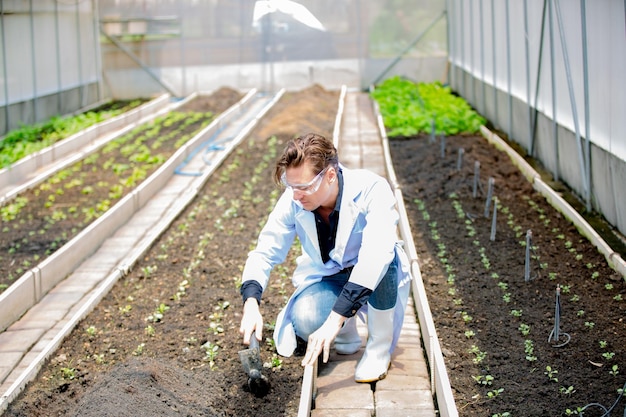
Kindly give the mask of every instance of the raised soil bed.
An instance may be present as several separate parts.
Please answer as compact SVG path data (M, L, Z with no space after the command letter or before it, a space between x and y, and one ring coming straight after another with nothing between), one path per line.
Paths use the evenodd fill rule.
M463 416L546 416L579 415L585 406L596 402L608 409L620 398L618 392L626 381L626 286L622 277L608 266L604 258L588 240L580 235L575 227L538 194L505 154L495 149L482 136L456 136L446 138L443 154L440 138L435 143L427 136L390 140L390 149L394 167L403 195L419 258L420 268L448 371L459 414ZM493 236L493 204L487 207L490 178L493 182L492 195L498 199L495 232ZM585 416L603 416L603 408L593 404L584 411ZM555 328L558 288L560 326ZM615 411L620 414L626 405L623 398ZM479 182L474 179L477 161ZM529 264L525 260L528 247Z

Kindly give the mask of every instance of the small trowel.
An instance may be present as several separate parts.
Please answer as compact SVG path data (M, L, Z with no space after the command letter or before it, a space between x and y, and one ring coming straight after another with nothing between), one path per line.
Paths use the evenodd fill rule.
M253 394L257 397L264 397L269 391L270 387L269 380L261 372L263 365L260 355L259 343L257 339L254 330L251 335L249 348L238 352L239 357L243 366L244 370L248 376L248 387Z

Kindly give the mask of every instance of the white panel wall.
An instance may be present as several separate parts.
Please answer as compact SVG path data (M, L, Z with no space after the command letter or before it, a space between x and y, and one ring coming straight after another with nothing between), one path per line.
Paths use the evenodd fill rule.
M616 0L571 1L559 0L448 0L451 74L451 86L486 115L494 125L509 134L510 138L542 160L555 176L563 181L622 231L626 231L626 209L618 200L610 184L623 184L626 159L626 46L625 2ZM584 166L587 159L584 141L587 137L591 143L589 157L591 168ZM540 124L533 133L531 117L537 110ZM611 169L604 171L598 165L610 160ZM545 21L542 25L544 6L546 11ZM601 177L604 172L611 178Z

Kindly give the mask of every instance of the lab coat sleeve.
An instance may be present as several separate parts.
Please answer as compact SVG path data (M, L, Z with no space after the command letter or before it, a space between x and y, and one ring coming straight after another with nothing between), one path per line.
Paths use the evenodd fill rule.
M255 249L249 252L242 275L242 283L251 280L256 280L265 291L269 280L270 273L274 266L284 261L294 240L296 232L294 219L296 208L290 193L286 191L280 198L269 216L258 238Z

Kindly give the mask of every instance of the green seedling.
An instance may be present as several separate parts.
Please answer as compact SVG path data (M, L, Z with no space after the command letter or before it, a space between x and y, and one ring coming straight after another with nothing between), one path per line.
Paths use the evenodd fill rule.
M146 335L150 337L154 337L156 333L156 332L155 328L151 325L149 325L145 327L144 331Z
M558 389L560 393L565 395L570 396L576 391L573 386L565 387L566 386L562 386Z
M532 340L526 339L525 342L525 346L526 360L533 362L537 360L537 358L534 354L534 346Z
M206 343L202 345L202 347L205 351L205 355L204 359L205 361L209 362L209 366L212 371L216 368L215 363L218 354L219 346L208 341Z
M496 397L501 394L504 390L505 389L502 388L498 389L487 392L487 397L490 399L492 399Z
M132 353L132 355L137 356L139 356L143 354L144 346L145 348L145 343L142 343L137 346L137 347Z
M486 352L480 351L480 349L475 345L471 345L473 346L469 349L469 353L471 353L475 355L476 356L472 359L475 364L479 364L480 363L486 358L487 354Z
M61 374L63 379L72 380L76 377L76 371L74 368L68 367L62 367L61 370Z
M164 316L164 313L170 309L171 308L163 303L161 303L153 313L152 315L148 316L147 320L153 322L161 322Z
M530 326L526 324L522 323L521 323L518 328L522 335L527 336L530 332Z
M554 382L558 382L558 378L555 376L559 373L558 372L556 369L552 369L550 366L546 366L546 371L543 373L548 376L549 379Z
M612 366L611 371L608 372L613 376L617 376L619 373L619 368L617 364L616 364Z
M97 331L96 327L92 325L92 326L87 327L86 332L90 337L94 337L97 332Z
M274 370L278 370L282 368L283 361L282 360L278 355L274 353L271 358L270 361L266 362L262 365L266 368Z
M522 314L523 310L520 310L514 309L510 311L510 315L518 318L522 316Z
M473 320L472 316L470 316L467 312L463 311L461 312L461 316L464 322L467 323L472 321Z
M476 376L472 376L472 377L478 384L486 386L491 386L494 380L494 377L490 375L478 375Z
M118 307L119 310L121 314L125 315L129 313L132 309L132 306L130 305L126 305L123 307Z

